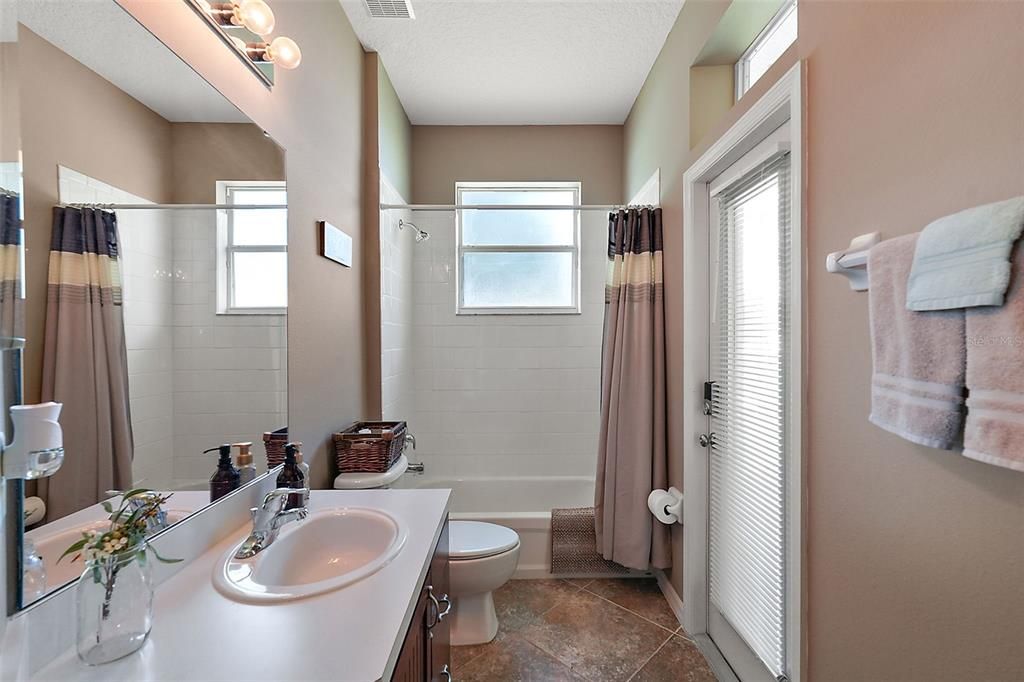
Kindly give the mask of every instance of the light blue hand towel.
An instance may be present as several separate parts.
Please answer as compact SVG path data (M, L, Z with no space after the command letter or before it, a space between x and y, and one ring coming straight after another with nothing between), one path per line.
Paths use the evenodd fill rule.
M923 230L917 244L907 290L907 308L916 311L944 310L969 307L1002 305L1009 284L1011 267L1010 256L1012 247L1024 229L1024 195L1007 200L975 207L935 220Z

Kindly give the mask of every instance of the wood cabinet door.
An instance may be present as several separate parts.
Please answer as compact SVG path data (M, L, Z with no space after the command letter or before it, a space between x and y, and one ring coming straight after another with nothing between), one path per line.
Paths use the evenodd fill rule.
M452 603L450 599L449 566L449 545L448 522L446 518L431 564L425 589L429 603L426 614L427 624L427 679L431 682L450 682L452 678L450 648L450 628Z
M424 588L421 594L397 662L391 678L392 682L423 682L426 678L428 657L429 659L427 632L427 626L428 612L432 611L433 607ZM428 572L426 585L430 583L430 576Z

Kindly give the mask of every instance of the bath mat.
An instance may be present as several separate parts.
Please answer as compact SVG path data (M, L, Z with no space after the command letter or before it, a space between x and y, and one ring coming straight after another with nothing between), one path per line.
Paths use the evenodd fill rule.
M558 575L571 575L580 577L623 576L634 572L616 563L605 559L596 551L595 512L594 507L553 509L551 513L551 573Z

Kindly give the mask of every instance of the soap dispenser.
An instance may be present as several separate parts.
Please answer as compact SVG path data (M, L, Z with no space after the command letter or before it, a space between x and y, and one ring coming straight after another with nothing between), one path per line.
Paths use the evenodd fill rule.
M217 469L210 480L210 501L213 502L238 488L240 484L240 472L231 464L231 444L225 444L206 450L204 454L219 450L219 459Z
M243 486L255 479L256 471L251 450L252 442L233 443L232 447L238 448L236 463L240 476L240 485Z
M298 464L297 458L298 448L295 443L288 443L285 447L285 461L276 480L276 487L296 489L306 488L307 483ZM288 496L288 500L285 507L286 510L303 506L304 495L300 493L295 493Z
M297 465L301 473L302 473L306 488L310 488L310 470L309 465L304 462L304 457L301 450L302 444L301 442L295 442L296 449L295 456Z

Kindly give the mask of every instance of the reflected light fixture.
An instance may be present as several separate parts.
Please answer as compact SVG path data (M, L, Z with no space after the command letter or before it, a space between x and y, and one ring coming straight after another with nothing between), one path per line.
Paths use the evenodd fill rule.
M234 11L232 19L233 23L239 23L252 32L261 36L266 36L273 32L275 24L275 17L269 6L262 0L244 0L240 3L232 3Z

